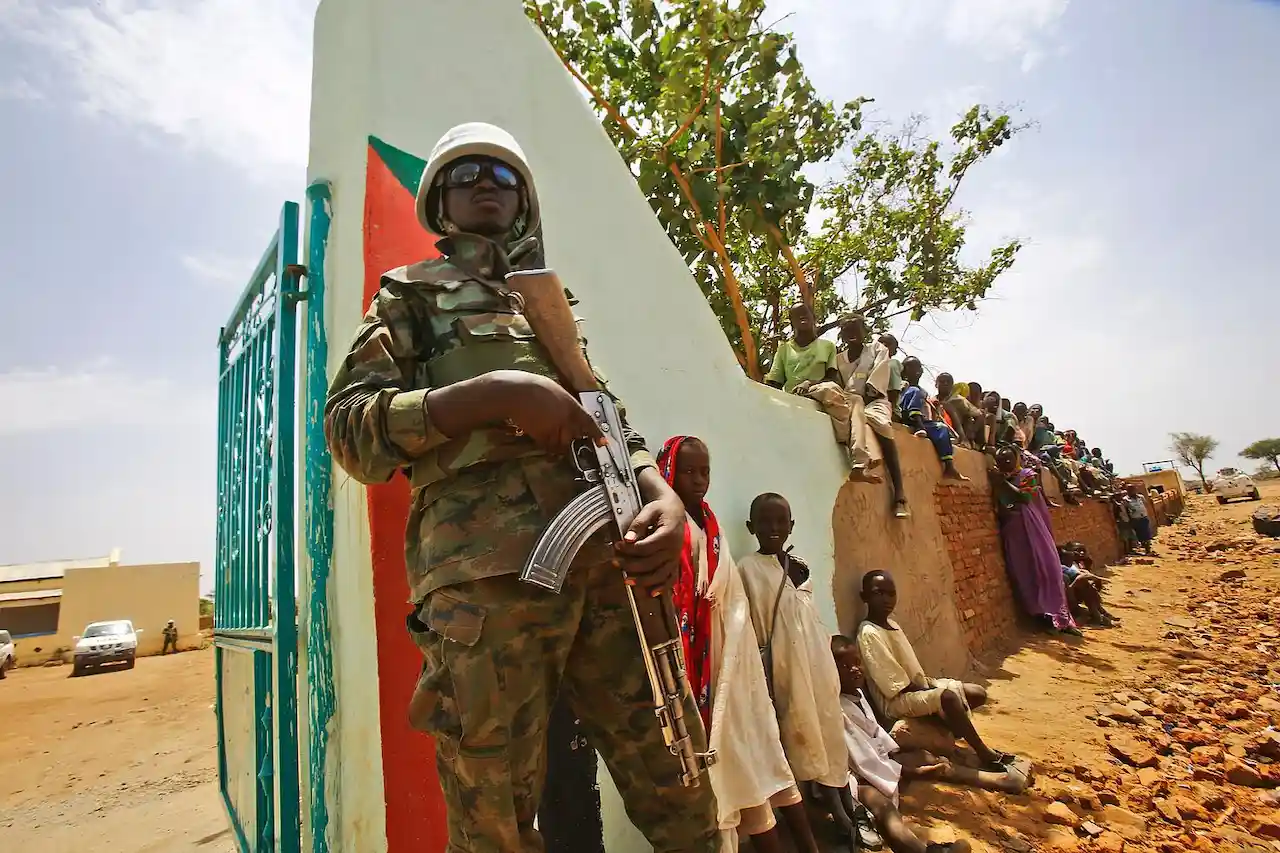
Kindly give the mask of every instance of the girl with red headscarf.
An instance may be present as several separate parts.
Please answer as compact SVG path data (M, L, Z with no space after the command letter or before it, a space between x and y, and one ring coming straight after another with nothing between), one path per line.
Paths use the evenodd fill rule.
M668 439L657 459L660 472L685 504L689 522L673 597L684 643L686 668L711 747L718 757L708 771L718 804L724 851L736 851L738 834L750 835L757 853L780 853L783 849L772 806L783 808L789 822L797 810L803 818L803 805L781 743L774 707L770 699L754 631L746 590L715 515L704 498L710 486L710 455L705 443L689 435ZM800 853L816 853L811 831L796 840Z

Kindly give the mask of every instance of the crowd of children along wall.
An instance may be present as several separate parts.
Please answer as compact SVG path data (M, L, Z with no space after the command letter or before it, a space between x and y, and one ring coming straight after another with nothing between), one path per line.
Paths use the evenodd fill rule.
M1100 567L1151 549L1157 526L1180 510L1180 497L1118 478L1101 450L1070 429L1057 429L1039 403L1028 404L939 372L933 379L936 395L924 390L924 367L916 357L901 358L893 335L874 336L863 317L848 314L820 330L807 306L791 310L792 339L780 345L765 383L813 400L830 416L835 439L847 453L850 487L841 490L833 516L836 550L834 596L841 633L832 636L811 605L808 567L784 547L795 523L784 495L765 493L753 498L748 525L760 549L737 557L736 578L715 577L733 563L718 534L721 525L706 500L714 450L691 435L669 438L658 458L661 472L686 504L691 532L676 593L691 682L713 743L729 752L728 770L712 771L713 786L722 799L729 772L745 792L744 779L758 778L761 793L779 787L764 767L736 766L734 752L758 757L780 742L779 767L790 764L795 783L740 811L736 831L763 852L779 848L771 810L778 809L798 850L814 850L798 789L807 785L811 801L827 793L831 813L854 835L853 848L965 852L966 842L928 843L908 829L895 811L899 784L911 778L926 777L1010 792L1022 791L1034 775L1030 762L986 744L969 715L987 700L984 688L958 680L972 657L992 652L1022 623L1032 630L1083 637L1082 627L1115 628ZM712 700L734 655L749 656L758 643L779 732L757 722L770 716L763 700L753 725L734 728ZM725 614L734 608L735 582L754 624L743 650L736 650ZM973 761L950 761L920 747L935 734L964 740ZM840 707L824 708L823 675L839 685ZM839 781L851 770L858 780L856 795ZM751 698L746 675L735 695ZM761 798L742 793L738 807ZM839 343L820 337L838 328Z
M729 555L720 520L707 502L716 450L696 436L669 437L658 457L659 469L688 509L689 535L675 592L691 684L713 747L726 759L710 771L723 821L765 853L780 848L776 811L798 851L817 850L802 802L823 804L854 837L852 849L964 853L968 842L929 843L909 830L895 810L899 784L913 778L934 779L1013 793L1023 791L1035 775L1030 761L986 744L969 713L987 701L984 688L959 680L974 657L995 653L1021 629L1085 638L1084 630L1120 627L1107 608L1103 567L1151 550L1157 529L1181 511L1181 495L1118 477L1100 447L1089 446L1074 429L1057 429L1039 404L1025 404L938 372L933 395L923 390L923 367L916 357L899 358L896 338L871 334L863 317L848 314L821 330L806 307L798 306L791 315L794 338L781 344L765 383L814 401L830 416L835 440L847 455L851 487L841 489L833 515L836 562L833 591L840 632L833 635L812 605L813 586L803 556L786 548L795 523L785 495L765 492L752 500L747 523L759 550ZM740 707L759 702L738 726L714 696L728 688ZM750 667L741 663L760 648L766 690L751 690ZM927 750L940 740L963 739L969 750L946 759ZM741 606L752 615L745 636L736 638L727 615ZM856 796L839 782L850 770L858 780ZM839 694L841 705L828 707L819 697ZM839 343L819 336L838 327Z

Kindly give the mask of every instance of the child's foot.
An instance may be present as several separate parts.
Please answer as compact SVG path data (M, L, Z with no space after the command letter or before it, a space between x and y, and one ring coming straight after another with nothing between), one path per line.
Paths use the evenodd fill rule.
M910 512L908 508L907 501L904 499L900 499L895 502L894 511L895 517L899 519L906 519L910 517Z
M873 484L883 484L883 478L878 475L871 473L865 468L855 468L850 471L848 478L849 482L857 482Z
M963 482L967 482L971 479L959 472L953 463L949 462L944 467L943 478Z
M915 437L923 438L927 438L928 436L927 432L923 430L918 430L913 433Z
M1060 633L1080 637L1084 636L1082 632L1076 626L1067 626L1067 627L1060 629Z

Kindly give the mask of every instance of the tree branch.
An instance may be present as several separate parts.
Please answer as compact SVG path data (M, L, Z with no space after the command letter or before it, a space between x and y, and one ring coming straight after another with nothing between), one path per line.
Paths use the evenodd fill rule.
M639 134L632 126L606 98L594 87L587 80L569 61L549 32L545 20L539 7L534 2L531 6L535 14L539 28L543 34L545 39L555 52L563 65L579 84L583 86L599 106L608 113L620 127L633 138L638 138Z

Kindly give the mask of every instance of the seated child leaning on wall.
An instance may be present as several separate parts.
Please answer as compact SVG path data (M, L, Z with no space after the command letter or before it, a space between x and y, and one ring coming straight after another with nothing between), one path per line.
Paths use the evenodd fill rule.
M686 536L673 596L681 631L688 675L711 747L719 756L708 772L718 805L718 818L725 850L737 850L736 837L748 835L756 853L782 853L784 847L776 826L773 808L778 808L788 824L798 853L817 853L818 849L800 793L782 748L777 722L758 648L741 571L735 564L716 516L705 499L711 483L711 456L705 443L693 436L677 436L666 441L657 459L660 472L687 507Z
M913 356L904 361L902 371L906 386L901 395L902 421L916 432L916 436L929 438L943 466L943 478L964 481L970 479L958 471L954 462L954 452L951 436L951 429L942 421L933 404L919 384L923 374L923 366L919 359Z
M839 694L839 678L829 651L830 631L824 627L813 603L808 567L784 547L794 527L789 504L783 496L767 492L752 500L748 528L757 539L759 551L745 556L739 564L750 605L751 616L776 712L783 749L797 782L812 782L822 804L834 817L847 838L856 831L841 794L847 783L847 759Z
M957 738L963 738L976 754L983 771L1002 774L1015 759L1015 755L991 750L977 733L969 711L986 703L987 692L980 686L944 678L935 679L926 676L909 641L899 625L891 616L897 601L896 585L891 575L885 570L873 570L863 575L861 596L867 607L866 618L859 627L857 641L868 681L869 692L880 714L887 722L901 718L937 716Z
M1093 625L1101 627L1112 627L1118 620L1104 608L1101 597L1104 585L1103 580L1090 572L1092 562L1083 543L1071 540L1058 548L1068 600L1068 604L1074 615L1078 616L1078 610L1082 607L1087 610L1089 620Z
M969 853L971 847L964 839L946 843L929 843L915 834L906 824L897 807L901 784L913 780L940 780L969 781L980 774L967 768L957 768L947 760L923 751L902 752L891 736L878 722L863 693L864 679L857 644L847 637L836 635L831 638L831 650L840 677L842 706L849 763L849 788L858 801L869 810L875 819L876 827L895 853Z

